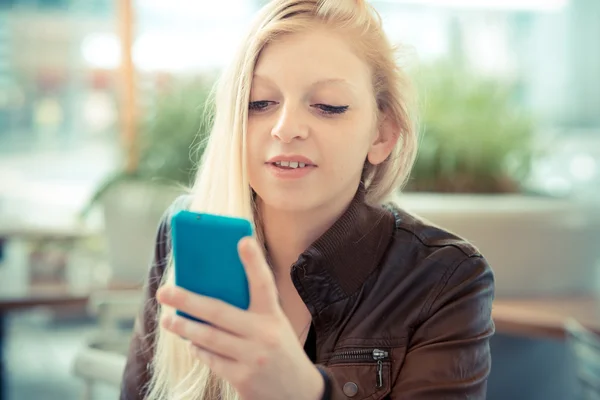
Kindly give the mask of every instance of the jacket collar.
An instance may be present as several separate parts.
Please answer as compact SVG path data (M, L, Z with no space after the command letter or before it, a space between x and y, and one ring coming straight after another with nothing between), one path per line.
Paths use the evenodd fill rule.
M361 182L353 199L346 210L336 222L302 254L292 268L292 279L300 295L313 315L328 305L351 295L356 292L376 269L388 247L395 228L395 219L393 214L382 207L372 207L365 202L365 188Z

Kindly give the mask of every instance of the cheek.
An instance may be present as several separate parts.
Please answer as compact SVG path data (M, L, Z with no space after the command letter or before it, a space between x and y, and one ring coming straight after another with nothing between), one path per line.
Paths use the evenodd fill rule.
M257 161L255 160L260 157L264 157L264 154L261 154L261 150L265 148L264 143L266 139L269 135L269 132L265 130L264 126L257 121L249 120L248 123L246 143L247 147L247 154L249 162Z
M342 180L346 177L351 179L362 173L363 166L371 145L371 136L367 127L354 125L340 132L339 138L327 137L324 145L327 149L327 158L332 162L328 162L332 172Z
M250 118L248 121L246 143L246 168L250 185L256 192L262 192L265 190L264 186L267 182L265 179L265 171L264 163L269 155L269 143L272 138L270 128L264 119L260 118Z

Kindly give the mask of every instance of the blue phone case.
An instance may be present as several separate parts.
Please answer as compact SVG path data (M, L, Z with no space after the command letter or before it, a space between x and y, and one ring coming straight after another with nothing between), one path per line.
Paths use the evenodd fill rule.
M242 238L253 234L252 227L249 221L244 219L205 214L183 210L176 213L171 220L171 228L175 278L175 284L185 289L201 295L219 299L242 309L248 309L250 300L249 289L246 273L237 250L238 243ZM200 322L204 322L178 310L178 315Z

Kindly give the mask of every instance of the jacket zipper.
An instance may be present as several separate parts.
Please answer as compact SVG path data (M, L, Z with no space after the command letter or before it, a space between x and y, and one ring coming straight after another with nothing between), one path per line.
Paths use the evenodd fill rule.
M376 379L377 383L377 388L383 387L383 360L386 360L389 356L389 352L378 349L369 350L365 349L363 350L355 350L336 353L331 357L330 361L376 361L377 363Z

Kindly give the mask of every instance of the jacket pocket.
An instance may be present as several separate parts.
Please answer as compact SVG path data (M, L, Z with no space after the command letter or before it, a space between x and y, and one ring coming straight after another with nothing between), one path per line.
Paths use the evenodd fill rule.
M334 397L334 400L343 399L361 400L365 399L376 400L382 399L391 392L391 359L389 351L377 348L375 349L363 349L338 351L332 355L327 364L333 378L332 384L337 387L333 391L342 394L346 397Z

